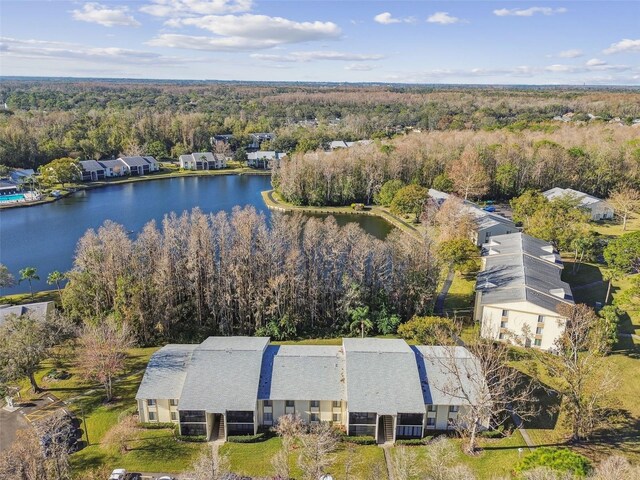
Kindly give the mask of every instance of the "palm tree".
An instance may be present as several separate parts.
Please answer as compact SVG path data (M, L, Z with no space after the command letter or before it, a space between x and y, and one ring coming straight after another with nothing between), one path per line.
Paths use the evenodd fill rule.
M26 267L23 269L19 270L20 277L19 282L20 284L24 280L28 281L30 289L30 293L33 300L32 280L40 280L40 278L37 274L37 271L35 267Z
M50 286L51 285L55 284L57 288L60 298L61 298L61 293L60 282L64 280L66 278L65 274L57 270L50 273L47 278L47 282Z
M370 331L373 327L373 322L368 318L369 312L369 307L367 306L364 307L360 306L350 311L350 313L352 320L350 327L351 332L354 333L359 330L362 338L365 336L365 331Z

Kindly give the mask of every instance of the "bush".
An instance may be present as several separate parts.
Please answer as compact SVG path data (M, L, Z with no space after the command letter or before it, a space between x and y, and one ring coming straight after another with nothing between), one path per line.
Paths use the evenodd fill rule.
M546 467L559 472L565 472L579 477L583 477L587 475L591 468L589 460L585 457L566 448L557 448L541 447L528 454L522 461L517 464L514 470L518 474L539 467Z
M356 211L361 211L365 209L365 205L362 203L352 203L351 206L352 209Z
M263 431L265 432L260 432L254 435L244 435L228 436L227 441L233 443L257 443L262 442L273 436L271 432L267 431Z
M176 439L183 442L191 442L202 443L207 442L207 437L203 435L204 436L192 436L180 435L176 435Z
M479 435L480 436L484 438L501 438L505 436L504 427L504 425L500 425L497 429L491 429L480 432Z
M171 422L139 422L138 425L139 428L150 429L173 429L177 428L177 424L175 424Z
M430 438L426 437L425 438L401 439L395 441L396 445L413 446L418 446L427 444L430 440Z
M341 441L358 445L372 445L376 444L376 439L372 436L352 436L344 435L340 437Z

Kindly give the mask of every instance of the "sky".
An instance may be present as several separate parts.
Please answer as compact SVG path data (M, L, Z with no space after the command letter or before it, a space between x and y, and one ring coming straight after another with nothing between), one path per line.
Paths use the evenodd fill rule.
M102 0L93 2L54 0L1 0L0 5L0 75L215 80L500 84L640 85L640 0L624 1L547 0L495 1L398 1L304 0L291 1L235 0Z

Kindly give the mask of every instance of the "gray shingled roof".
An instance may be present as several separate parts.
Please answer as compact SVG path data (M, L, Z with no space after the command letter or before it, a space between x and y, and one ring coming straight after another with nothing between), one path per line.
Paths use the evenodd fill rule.
M488 243L483 245L484 269L477 276L476 290L482 291L481 301L482 305L505 303L519 301L529 301L543 308L555 312L560 304L573 304L573 298L569 284L561 280L562 262L551 244L522 233L494 236Z
M181 398L182 389L190 359L193 352L198 346L197 344L170 344L163 347L152 355L136 395L136 399L177 399Z
M269 342L269 337L210 337L194 350L184 383L180 404L180 410L204 410L210 413L224 413L229 410L255 411L257 398L262 358L265 349Z
M557 198L565 197L571 197L579 201L580 205L585 207L603 200L599 198L570 188L563 189L559 187L555 187L542 193L548 200L553 200Z
M403 413L424 413L424 404L416 362L414 353L405 341L397 339L355 339L344 338L343 343L346 361L347 399L350 412L376 412L380 415Z
M482 387L484 383L482 379L482 371L478 361L465 347L429 346L420 345L411 347L415 354L425 404L442 405L467 405L476 403L483 393ZM461 373L458 375L451 375L454 370Z
M27 314L32 314L34 317L44 319L49 312L53 310L53 302L38 302L34 303L11 306L0 306L0 325L11 315L19 316Z
M83 160L79 162L83 170L88 171L93 171L104 170L104 166L102 164L95 160Z
M285 400L340 400L345 399L345 386L344 355L340 346L308 346L304 345L292 346L288 345L280 346L270 345L263 356L258 399Z
M131 156L129 157L120 157L119 160L122 160L126 165L130 167L135 166L143 166L157 163L154 157L148 156L143 157L141 156Z

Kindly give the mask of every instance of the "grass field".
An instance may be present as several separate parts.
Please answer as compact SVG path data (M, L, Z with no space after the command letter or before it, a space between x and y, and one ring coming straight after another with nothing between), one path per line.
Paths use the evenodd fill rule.
M456 273L444 303L444 309L448 312L453 310L468 309L472 308L475 294L475 276L467 276Z
M47 290L36 292L35 291L33 297L28 293L13 294L0 297L0 304L13 305L19 305L29 303L53 301L59 304L60 302L60 297L57 290Z

